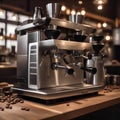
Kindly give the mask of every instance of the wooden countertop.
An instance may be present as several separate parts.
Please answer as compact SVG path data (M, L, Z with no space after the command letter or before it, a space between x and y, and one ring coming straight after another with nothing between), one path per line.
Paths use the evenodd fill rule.
M120 103L120 89L117 89L107 93L101 92L99 92L99 94L95 96L87 97L74 100L68 102L55 105L45 105L38 103L37 103L30 101L25 100L24 103L18 103L14 105L12 109L7 109L5 108L4 111L0 111L0 120L66 120L75 118L85 114L89 113L105 108L109 107L116 104ZM30 109L30 111L21 110L21 107L24 106ZM5 104L0 102L0 107L5 107Z

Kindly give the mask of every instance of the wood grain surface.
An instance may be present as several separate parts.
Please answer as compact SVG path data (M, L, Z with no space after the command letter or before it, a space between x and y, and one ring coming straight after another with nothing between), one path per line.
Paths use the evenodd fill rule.
M117 91L117 89L107 93L101 92L95 96L87 97L74 100L63 103L58 104L54 105L46 105L38 103L31 101L25 100L24 103L19 103L12 105L12 109L6 109L5 106L6 103L1 103L0 101L0 107L4 107L4 111L0 111L0 120L67 120L75 118L85 114L89 113L105 108L109 107L116 104L120 103L120 90L118 89ZM22 107L25 107L30 109L29 111L21 110Z

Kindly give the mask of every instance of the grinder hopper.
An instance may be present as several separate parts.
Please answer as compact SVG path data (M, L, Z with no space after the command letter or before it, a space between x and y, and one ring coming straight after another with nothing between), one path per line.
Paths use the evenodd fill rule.
M48 3L46 6L47 13L50 18L59 18L60 13L61 9L61 5L58 3ZM60 31L56 29L56 26L55 25L51 25L47 27L49 28L46 30L45 31L45 35L46 35L48 39L55 39L60 35Z
M60 14L61 9L61 5L58 3L48 3L46 6L47 12L49 17L54 18L58 18Z

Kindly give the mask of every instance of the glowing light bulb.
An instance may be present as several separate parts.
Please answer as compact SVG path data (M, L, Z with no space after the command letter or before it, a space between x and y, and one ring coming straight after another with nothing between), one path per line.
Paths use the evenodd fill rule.
M103 26L104 28L107 27L107 23L103 23Z
M106 35L105 38L108 42L111 38L111 36L110 35Z
M86 11L85 10L81 10L81 15L85 15L86 13Z
M76 13L75 9L74 11L73 9L71 12L72 15L75 15Z
M66 6L63 5L61 8L62 11L65 11L66 10Z
M3 40L4 37L2 36L0 36L0 40Z
M102 5L98 5L97 9L100 10L104 9L103 8L103 6Z
M78 4L82 5L80 4L83 4L83 1L81 0L79 0L78 3Z
M103 4L103 1L102 0L98 0L98 4Z
M77 15L81 15L81 12L77 12Z
M71 14L70 13L70 9L67 9L66 12L67 15Z
M98 23L97 26L99 28L101 28L102 27L101 23Z

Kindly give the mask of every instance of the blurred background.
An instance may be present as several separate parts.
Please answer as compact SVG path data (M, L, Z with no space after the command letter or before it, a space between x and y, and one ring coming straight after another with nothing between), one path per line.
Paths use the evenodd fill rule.
M34 14L35 6L39 6L43 7L44 11L44 14L46 14L45 7L47 3L54 2L58 2L62 4L61 15L60 13L60 18L68 20L68 16L71 14L75 14L77 13L81 14L84 18L82 22L83 23L93 26L98 28L98 32L103 35L104 35L104 40L105 46L103 50L107 58L105 61L106 64L111 63L111 61L119 63L120 61L120 56L119 54L120 46L120 1L118 0L21 0L23 1L15 0L0 0L0 64L2 68L1 77L3 74L3 69L5 65L6 65L13 69L14 67L14 72L11 74L15 73L16 66L17 42L16 26L23 24L22 23L27 20L32 20L33 14Z

